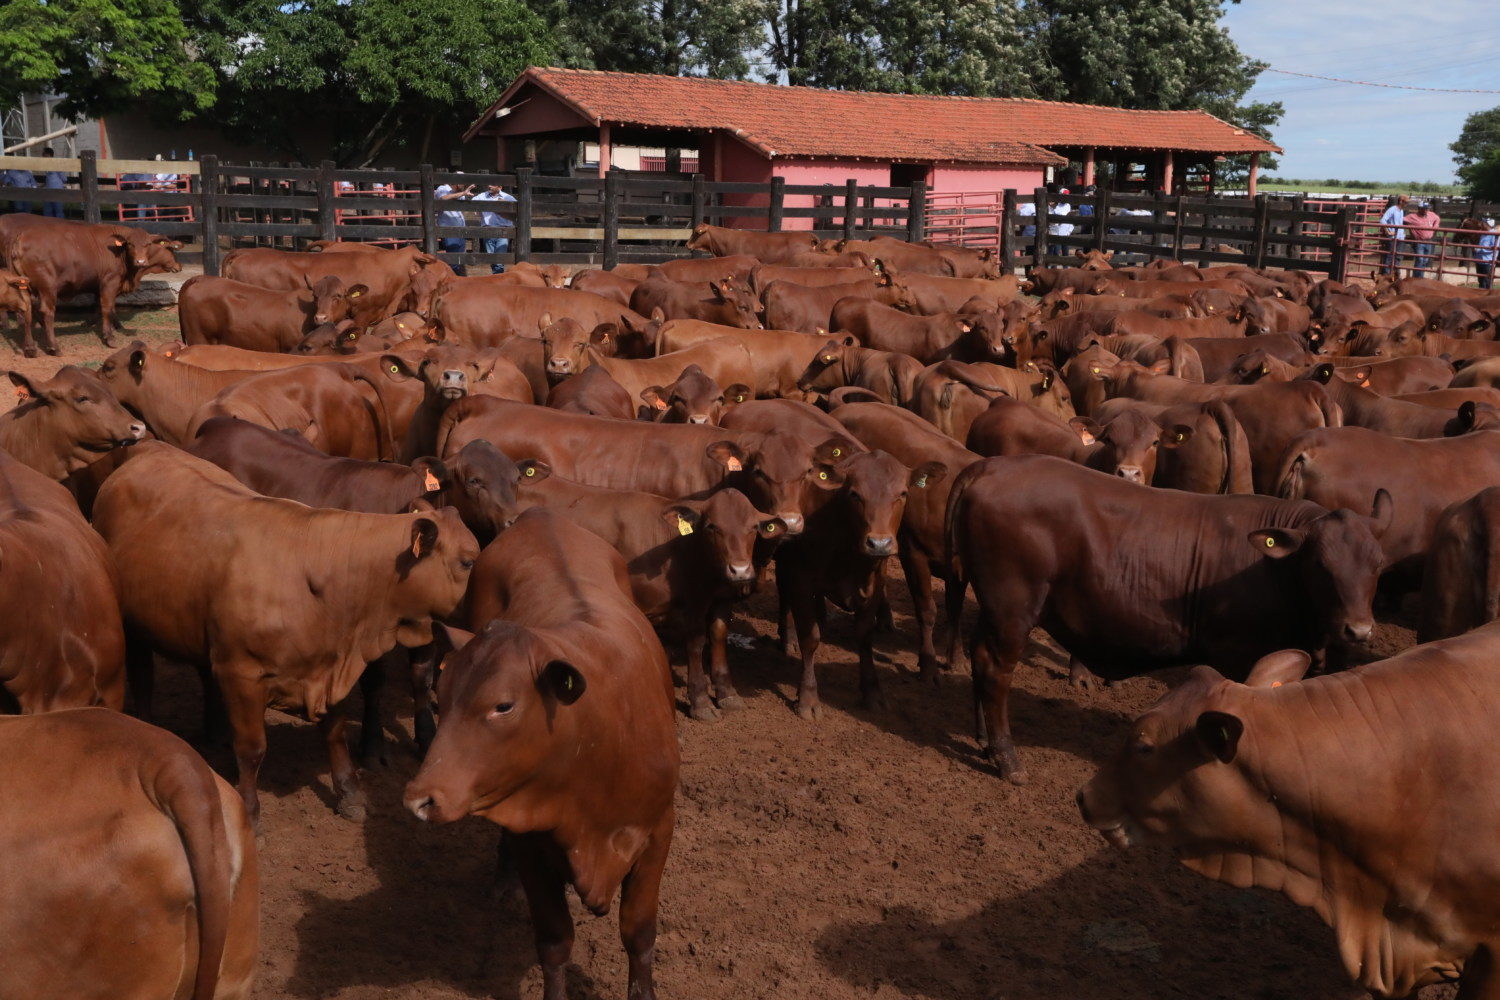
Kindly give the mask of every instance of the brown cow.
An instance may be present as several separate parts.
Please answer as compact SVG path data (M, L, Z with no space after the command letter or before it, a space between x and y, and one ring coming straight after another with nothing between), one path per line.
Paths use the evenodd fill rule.
M636 419L638 408L637 401L599 365L590 365L580 373L561 380L552 387L547 396L545 406L561 411L627 420Z
M1196 351L1203 369L1204 381L1216 382L1224 376L1236 359L1248 352L1260 350L1288 364L1304 366L1313 362L1315 357L1299 339L1285 334L1262 334L1252 337L1245 337L1239 340L1216 337L1203 338L1193 337L1184 338L1184 342Z
M937 313L963 311L965 304L976 298L988 303L991 309L999 308L1020 298L1020 283L1014 275L1006 275L998 279L988 279L934 276L935 275L898 273L893 276L898 283L909 289L913 304L909 310L920 315L933 315Z
M434 301L431 316L443 339L475 348L494 348L515 335L529 335L563 319L572 320L588 331L612 323L620 327L638 330L647 326L646 318L608 299L584 291L520 286L497 286L479 279L474 283L456 284L444 290Z
M646 400L645 390L673 382L690 366L696 366L721 386L737 386L753 394L757 380L755 368L749 351L737 340L721 339L697 343L682 350L643 359L624 359L604 357L590 348L585 357L589 365L605 368L614 380L626 390L634 400Z
M142 418L154 437L180 447L191 439L190 429L197 411L224 390L256 375L253 371L207 370L150 350L143 341L137 340L104 359L96 376L123 406Z
M443 414L451 403L474 392L527 403L533 402L531 387L518 369L494 352L483 353L460 347L445 344L429 347L416 357L393 354L381 355L379 363L385 377L399 385L413 379L422 386L422 398L406 427L395 457L396 461L408 463L434 452L438 427Z
M222 267L222 277L274 290L291 291L302 290L330 276L339 278L348 289L362 284L367 290L351 302L351 317L361 330L405 307L414 311L424 312L423 303L407 303L415 279L430 269L430 278L451 275L451 269L436 258L413 247L385 252L303 253L267 248L252 247L234 250L225 256Z
M8 334L11 316L15 317L18 338L24 338L32 325L32 303L29 278L5 269L0 269L0 338Z
M432 642L431 618L450 613L460 601L479 546L452 509L393 516L320 509L257 494L214 465L161 443L146 442L103 484L95 506L95 525L108 542L120 572L124 615L131 634L127 675L140 705L149 706L153 649L210 670L225 698L239 771L238 788L253 821L258 822L257 774L265 752L265 709L301 710L319 724L327 742L339 812L351 818L362 817L363 803L345 735L344 699L369 663L399 645L414 647Z
M1154 483L1159 446L1165 443L1162 430L1152 417L1128 408L1101 422L1089 417L1062 418L1007 396L996 397L971 423L966 439L967 448L980 457L1011 456L1034 454L1053 455L1134 483Z
M1456 399L1448 406L1422 404L1379 395L1351 381L1334 378L1323 383L1327 394L1341 410L1345 426L1362 427L1398 437L1415 439L1451 436L1468 432L1474 428L1475 411L1472 406L1459 413L1463 399Z
M1211 659L1241 672L1266 652L1295 645L1321 656L1327 646L1364 643L1374 631L1371 605L1383 556L1377 538L1391 521L1390 494L1375 492L1374 517L1260 496L1204 496L1128 483L1050 456L988 459L969 468L954 486L949 500L949 550L961 585L948 587L949 618L956 622L966 580L973 582L981 611L969 649L987 754L1005 778L1022 783L1026 775L1011 742L1007 704L1011 678L1032 628L1041 625L1069 651L1076 666L1114 680L1169 664Z
M50 479L59 480L91 464L116 447L142 440L146 427L123 408L105 387L83 370L71 365L61 368L50 380L39 385L17 371L7 373L19 399L16 406L0 414L0 449Z
M119 612L118 584L107 547L82 517L74 499L65 488L0 450L0 604L7 609L0 627L0 713L32 713L100 705L120 711L124 705L124 637Z
M753 390L743 383L734 383L722 389L716 380L696 364L690 364L683 370L676 380L665 386L649 386L641 391L641 398L645 403L651 419L661 423L682 423L718 425L726 409L745 402L754 396Z
M862 297L855 296L837 300L830 317L830 328L836 332L853 334L863 346L873 350L907 353L927 365L949 359L961 361L998 361L1006 354L1002 343L985 341L981 331L1000 332L996 326L983 327L969 317L954 313L942 313L926 316L917 316Z
M1488 625L1467 634L1417 647L1351 671L1304 679L1308 658L1292 650L1262 657L1241 685L1204 666L1129 727L1129 736L1077 796L1084 820L1118 848L1140 842L1168 847L1193 871L1233 886L1277 889L1333 927L1345 973L1379 998L1410 997L1422 986L1460 981L1460 997L1492 998L1500 986L1491 955L1497 950L1495 900L1500 883L1491 861L1494 831L1500 828L1493 745L1486 737L1500 723L1494 661L1500 653L1500 626ZM1413 766L1462 777L1460 782L1423 782L1414 775ZM1420 788L1420 809L1414 808L1413 788ZM1453 831L1468 831L1459 847Z
M882 402L902 406L909 405L914 399L916 380L925 370L921 363L910 355L870 350L835 339L825 341L795 381L797 389L802 392L818 391L828 393L841 387L852 386L870 390Z
M654 266L652 270L640 284L646 284L659 277L682 283L717 283L725 279L738 286L748 287L750 272L761 263L758 258L748 255L733 255L708 258L695 257L671 259Z
M734 229L699 223L685 244L688 250L703 250L716 257L744 255L752 256L764 263L784 263L797 254L812 251L819 241L809 232L759 232Z
M641 282L628 279L613 270L587 269L574 274L567 287L574 290L594 294L628 308L630 304L631 296Z
M257 860L253 833L233 790L180 738L136 720L100 708L0 720L0 800L27 806L7 810L0 826L0 854L5 860L0 929L7 957L0 992L14 998L112 997L247 1000L257 968L258 925Z
M1382 395L1399 395L1463 385L1461 375L1455 378L1453 365L1442 358L1408 357L1383 360L1377 357L1361 358L1328 358L1334 365L1334 375Z
M678 282L659 274L636 287L630 299L630 308L644 317L659 314L665 319L689 319L746 329L762 329L759 315L760 303L750 290L726 278L707 283Z
M187 344L226 344L253 350L280 352L293 350L307 332L319 325L349 319L356 329L361 329L350 314L354 306L369 290L363 283L346 286L338 276L324 276L305 288L289 291L273 290L228 279L199 275L189 279L179 290L179 319L183 341Z
M485 611L473 639L448 658L437 685L442 721L422 768L405 789L405 806L423 822L445 823L478 814L502 827L529 903L547 998L563 998L574 927L565 894L570 883L591 913L603 914L620 892L620 932L629 962L628 996L655 1000L652 971L659 889L675 822L674 803L679 764L670 672L665 653L647 621L630 601L624 561L602 540L544 510L528 513L487 549L475 574L475 600Z
M697 344L728 337L749 352L755 377L751 384L762 397L801 398L803 391L798 386L798 380L821 347L828 342L828 336L778 330L748 331L690 320L678 320L665 322L656 334L657 354L679 352ZM846 343L855 344L854 338L848 337Z
M1041 372L1020 371L986 363L968 364L948 361L928 367L914 380L910 408L956 441L966 441L971 422L987 408L997 393L1003 393L1067 420L1075 416L1069 392L1063 380L1051 368Z
M831 314L836 304L847 296L862 296L905 311L911 311L915 300L905 283L885 273L861 281L811 287L784 281L773 281L765 290L765 326L770 329L795 331L808 334L825 333L831 329Z
M1500 619L1500 487L1489 487L1462 501L1452 504L1442 513L1434 529L1424 563L1421 613L1417 642L1425 643L1458 635Z
M863 254L875 261L878 267L889 266L904 273L951 277L955 276L954 264L948 257L932 248L893 239L886 239L881 241L841 240L835 245L836 252Z
M758 296L763 298L766 288L774 281L783 280L810 287L838 284L867 280L872 276L869 269L861 267L834 267L798 266L763 264L756 267L749 273L750 288Z

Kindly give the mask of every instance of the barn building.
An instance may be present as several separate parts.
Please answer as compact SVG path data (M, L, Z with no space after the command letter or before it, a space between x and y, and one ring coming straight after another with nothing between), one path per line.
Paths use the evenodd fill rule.
M702 78L536 67L526 69L464 134L465 143L483 138L495 142L496 167L578 165L580 148L595 149L599 176L611 167L704 173L708 180L763 183L779 176L792 185L842 185L851 177L864 186L906 186L921 180L934 195L1036 188L1056 175L1092 184L1098 174L1116 190L1212 193L1215 163L1229 156L1249 156L1252 195L1260 154L1280 150L1268 140L1200 111L1145 111L1012 98L976 98L838 91ZM655 162L640 162L642 149L658 152Z

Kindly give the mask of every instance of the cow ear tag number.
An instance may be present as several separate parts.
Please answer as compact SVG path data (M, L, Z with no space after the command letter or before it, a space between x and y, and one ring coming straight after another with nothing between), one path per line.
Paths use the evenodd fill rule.
M687 536L693 533L693 525L685 518L680 513L677 517L677 529L680 536Z

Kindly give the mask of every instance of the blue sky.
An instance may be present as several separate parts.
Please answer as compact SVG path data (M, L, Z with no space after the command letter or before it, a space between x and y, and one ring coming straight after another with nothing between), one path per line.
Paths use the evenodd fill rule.
M1422 86L1500 90L1500 3L1495 0L1443 0L1418 4L1405 0L1249 0L1228 6L1224 24L1242 51L1280 69L1362 80ZM1286 151L1275 174L1288 177L1452 182L1454 165L1448 147L1471 112L1500 106L1500 94L1446 94L1357 86L1278 75L1264 72L1249 97L1283 102L1286 112L1273 137Z

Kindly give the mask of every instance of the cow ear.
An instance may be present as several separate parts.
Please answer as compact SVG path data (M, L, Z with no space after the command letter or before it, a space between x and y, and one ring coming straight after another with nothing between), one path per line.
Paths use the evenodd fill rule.
M1237 717L1227 713L1215 711L1207 711L1200 714L1195 723L1194 732L1196 739L1209 755L1223 763L1230 763L1236 755L1238 745L1244 729L1243 722Z
M853 450L853 442L848 438L841 436L833 436L815 448L813 454L814 463L831 464L836 464L847 458Z
M451 476L445 464L439 459L435 457L421 457L411 462L411 468L422 476L424 494L434 494L440 492L451 485Z
M690 535L701 522L701 512L688 505L679 503L671 505L662 511L662 518L682 536Z
M1467 430L1473 429L1477 412L1477 403L1473 400L1465 400L1457 410L1457 416L1460 426Z
M664 310L659 306L655 306L651 311L648 317L649 320L660 323L666 321L666 316Z
M1248 536L1251 545L1268 558L1277 559L1284 558L1296 552L1305 540L1305 532L1298 529L1266 528L1250 532Z
M750 400L753 396L753 390L747 385L743 383L734 383L724 390L725 406L735 406Z
M1162 358L1152 363L1149 367L1150 372L1157 375L1166 375L1170 374L1172 365L1170 358Z
M1181 446L1191 439L1195 431L1191 426L1184 424L1177 424L1165 433L1161 440L1162 446L1169 448L1176 448Z
M641 390L639 394L641 399L656 411L666 411L669 407L665 397L665 388L661 386L650 386Z
M1310 379L1315 382L1326 385L1329 384L1335 373L1335 367L1332 363L1324 362L1315 366L1310 373Z
M728 472L737 472L743 470L747 455L735 442L725 440L716 442L708 446L706 453L709 458L721 464Z
M619 326L614 323L603 323L596 326L590 334L589 341L601 347L608 347L614 343L619 333Z
M35 400L45 402L45 398L35 387L28 377L16 371L9 371L8 375L10 380L15 387L18 401L27 402Z
M550 466L543 462L533 459L527 459L517 465L519 473L518 482L527 483L538 483L549 477L552 472Z
M350 299L359 297L368 293L369 289L367 285L363 284L356 284L348 288L346 295Z
M1303 679L1311 665L1311 657L1302 650L1289 649L1272 653L1262 657L1254 664L1245 682L1247 686L1262 688L1274 688Z
M940 482L946 477L948 470L946 465L940 462L932 461L923 464L912 470L908 480L911 488L927 490Z
M841 346L846 347L859 347L861 343L858 337L852 333L847 333L835 343Z
M1103 430L1095 419L1085 416L1076 416L1069 419L1068 423L1078 436L1084 445L1092 445L1099 438L1103 436Z
M1392 522L1394 501L1390 493L1385 488L1378 489L1372 505L1372 521L1371 530L1378 540L1389 528Z
M386 354L381 356L380 362L381 368L388 378L395 380L420 377L417 371L412 369L407 359L399 355L391 354Z
M411 545L409 551L414 560L420 560L430 555L436 547L439 531L437 523L430 518L422 517L413 522L411 534Z
M136 348L130 351L127 364L127 368L131 375L137 379L141 378L147 357L147 352L141 348Z
M538 320L537 326L538 330L544 332L555 323L550 312L544 312Z
M569 662L562 660L553 660L546 664L537 678L537 685L544 695L549 695L561 704L567 706L574 704L586 691L586 682L582 674Z

